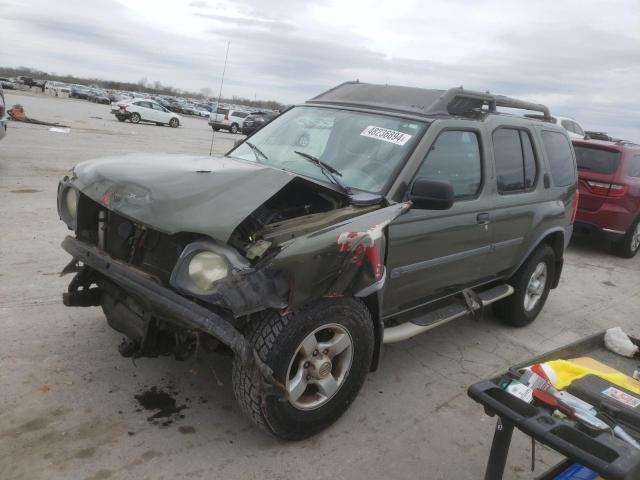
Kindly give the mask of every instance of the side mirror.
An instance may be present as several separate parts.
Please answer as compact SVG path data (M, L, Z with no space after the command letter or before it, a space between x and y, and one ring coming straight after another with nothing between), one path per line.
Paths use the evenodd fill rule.
M433 180L423 177L416 179L411 188L409 199L413 203L413 208L433 210L447 210L454 204L454 194L452 185L449 182Z

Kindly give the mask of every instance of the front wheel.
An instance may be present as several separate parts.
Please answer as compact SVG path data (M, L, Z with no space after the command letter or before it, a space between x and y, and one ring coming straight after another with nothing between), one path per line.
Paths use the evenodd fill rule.
M245 335L262 360L273 370L275 378L285 386L288 396L286 401L272 395L263 400L251 372L237 360L233 366L233 385L234 393L243 411L260 427L278 437L290 440L297 440L312 436L330 425L341 416L352 402L362 386L370 367L374 347L373 324L369 311L361 301L348 298L335 299L324 299L297 312L282 316L277 312L270 312L251 323Z
M623 258L632 258L637 254L640 249L640 218L638 218L630 228L624 237L613 245L613 249L615 254Z
M516 327L523 327L534 321L543 307L548 296L555 271L555 251L547 244L542 244L537 248L509 281L514 290L512 295L492 305L495 316L504 323Z
M131 114L130 121L135 124L139 123L141 119L141 117L137 112L136 114L135 112Z
M173 128L177 128L179 125L179 120L176 118L172 118L169 123L169 126Z

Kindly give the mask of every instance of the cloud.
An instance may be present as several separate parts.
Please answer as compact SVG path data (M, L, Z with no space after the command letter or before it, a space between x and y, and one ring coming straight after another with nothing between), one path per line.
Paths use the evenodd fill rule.
M165 3L151 0L71 1L53 4L45 0L33 0L27 5L18 0L4 0L0 25L4 34L2 63L31 66L53 71L137 81L140 77L194 90L219 86L227 41L231 43L224 94L278 99L284 102L300 102L343 81L355 79L377 83L389 83L430 88L445 88L462 85L547 103L556 114L573 116L589 129L605 130L640 141L640 21L640 9L636 0L613 0L606 10L593 0L539 1L534 9L525 1L430 0L428 7L417 0L379 0L373 9L369 0L174 0Z

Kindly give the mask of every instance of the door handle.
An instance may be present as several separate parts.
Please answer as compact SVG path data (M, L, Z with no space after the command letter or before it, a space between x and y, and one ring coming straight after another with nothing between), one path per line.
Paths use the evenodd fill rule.
M490 214L488 213L479 213L477 216L477 223L480 225L486 225L490 223Z

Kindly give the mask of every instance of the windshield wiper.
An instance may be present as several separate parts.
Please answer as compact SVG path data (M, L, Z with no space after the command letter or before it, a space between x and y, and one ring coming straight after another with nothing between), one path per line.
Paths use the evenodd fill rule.
M243 142L249 146L252 150L258 163L263 163L260 161L260 157L264 158L264 160L268 161L269 159L267 155L262 152L259 148L252 143L248 141Z
M319 167L324 175L341 189L344 194L350 195L351 193L350 189L342 184L338 177L343 176L340 172L330 165L326 163L314 156L304 152L298 151L293 152L301 156L311 163Z

